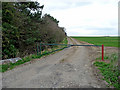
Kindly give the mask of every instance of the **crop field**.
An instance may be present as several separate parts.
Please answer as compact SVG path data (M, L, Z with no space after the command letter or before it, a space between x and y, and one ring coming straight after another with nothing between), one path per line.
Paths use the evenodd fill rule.
M118 42L120 42L118 38L120 37L71 37L81 41L83 41L96 45L100 45L104 44L105 46L114 47L120 47L118 44Z
M110 86L114 86L116 88L120 89L120 84L118 82L118 78L120 75L118 68L118 54L114 53L110 53L112 54L110 56L106 56L105 54L104 59L105 61L109 61L109 63L103 62L99 62L99 59L100 61L102 57L101 56L95 59L97 60L94 62L94 64L97 68L98 66L99 72L103 77L102 79L106 81L108 84L107 86L110 87ZM96 45L100 45L104 44L105 46L112 47L120 47L118 44L119 40L119 38L117 37L71 37L74 38L78 40L83 41Z

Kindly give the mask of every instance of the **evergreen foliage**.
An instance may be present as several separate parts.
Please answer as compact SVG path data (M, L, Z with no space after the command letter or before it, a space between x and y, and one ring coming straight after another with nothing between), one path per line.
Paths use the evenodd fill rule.
M3 2L2 5L2 40L3 38L2 45L2 59L12 58L17 57L23 57L30 54L36 53L36 44L37 42L52 43L58 43L62 41L66 36L65 29L58 26L59 21L53 17L48 14L46 14L42 17L41 18L42 12L43 7L44 9L44 5L40 5L40 3L36 2Z

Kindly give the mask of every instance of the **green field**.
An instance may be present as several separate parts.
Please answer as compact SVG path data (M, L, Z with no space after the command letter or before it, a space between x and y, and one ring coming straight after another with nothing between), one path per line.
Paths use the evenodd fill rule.
M105 46L116 47L120 47L118 44L118 37L71 37L81 41L83 41L96 45L100 45L104 44Z

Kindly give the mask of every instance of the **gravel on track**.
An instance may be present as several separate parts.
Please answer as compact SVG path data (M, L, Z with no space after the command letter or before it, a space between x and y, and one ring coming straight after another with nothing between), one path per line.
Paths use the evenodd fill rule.
M93 71L91 66L92 64L90 56L91 53L90 53L89 49L83 46L72 46L74 47L70 47L63 50L47 56L41 58L30 64L24 65L22 65L12 70L10 70L2 74L2 87L5 88L103 88L105 87L103 83L99 82L95 76L94 77ZM71 44L82 44L80 43L74 39L70 38L68 38L68 43Z

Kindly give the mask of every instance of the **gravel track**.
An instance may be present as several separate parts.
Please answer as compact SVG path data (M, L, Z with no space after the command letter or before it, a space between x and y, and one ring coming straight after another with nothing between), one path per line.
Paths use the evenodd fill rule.
M102 88L105 86L97 80L93 73L93 71L91 65L92 65L91 61L89 57L90 56L89 49L85 47L81 46L75 46L73 47L67 48L54 54L44 57L41 58L30 64L24 65L22 65L12 70L6 72L2 74L2 84L3 88ZM79 42L74 39L68 38L68 43L71 44L80 44Z

